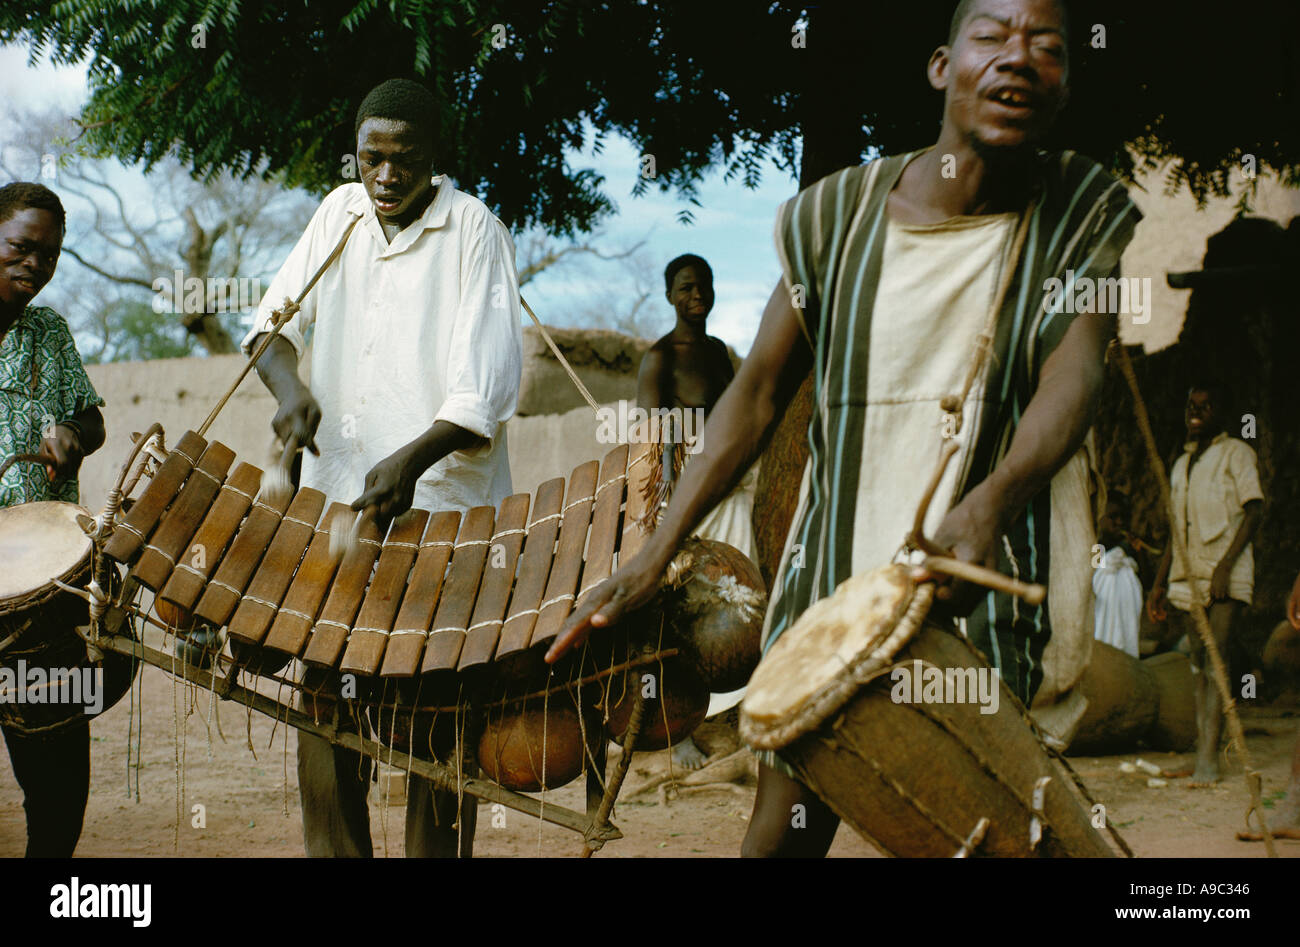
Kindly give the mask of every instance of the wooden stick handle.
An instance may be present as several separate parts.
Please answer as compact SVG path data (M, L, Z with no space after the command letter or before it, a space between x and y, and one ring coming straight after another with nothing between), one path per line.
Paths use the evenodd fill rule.
M280 458L278 466L288 474L291 470L295 456L301 447L301 441L299 437L296 433L291 433L285 445Z
M931 555L926 557L921 567L928 570L947 574L959 579L976 583L994 590L1017 596L1031 605L1038 606L1045 600L1046 588L1042 584L1026 583L985 567L948 557Z

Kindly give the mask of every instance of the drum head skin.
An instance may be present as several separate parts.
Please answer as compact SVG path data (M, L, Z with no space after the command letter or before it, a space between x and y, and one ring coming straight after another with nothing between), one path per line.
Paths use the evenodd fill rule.
M47 500L0 509L0 612L50 586L52 578L63 580L83 563L91 552L92 544L75 519L79 515L89 515L88 511L75 504Z
M894 564L853 576L840 585L833 595L814 604L782 635L763 658L751 680L741 710L741 735L756 749L780 749L802 735L819 727L828 716L837 711L859 686L886 669L892 657L916 631L926 609L912 609L916 588L906 566Z

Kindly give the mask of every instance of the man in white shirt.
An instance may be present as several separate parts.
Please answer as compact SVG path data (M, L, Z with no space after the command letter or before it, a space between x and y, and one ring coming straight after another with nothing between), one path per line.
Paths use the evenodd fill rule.
M437 512L498 504L511 490L504 422L515 412L522 361L518 287L511 236L481 201L457 191L444 176L432 176L437 119L434 98L417 82L390 79L367 94L356 116L357 154L362 182L343 185L327 196L267 291L254 326L242 345L249 352L269 327L272 308L304 287L354 218L360 218L343 251L256 365L279 405L272 426L283 441L293 437L306 447L301 482L374 517L381 529L412 506ZM301 732L298 755L305 844L309 856L372 856L366 795L370 762ZM428 781L412 776L408 790L406 844L407 856L450 856L471 854L476 808L472 798L458 814L455 795L433 791ZM314 325L311 390L298 378L297 363L305 348L305 332Z
M1169 542L1148 600L1148 613L1155 622L1168 618L1187 635L1196 678L1197 756L1190 787L1209 787L1220 778L1218 752L1224 717L1218 690L1210 679L1204 648L1191 620L1194 600L1204 606L1217 649L1224 658L1232 626L1244 608L1252 603L1254 567L1252 540L1262 517L1263 499L1254 451L1243 441L1229 436L1224 428L1234 414L1228 406L1228 392L1220 385L1200 384L1189 389L1185 412L1187 439L1183 454L1175 461L1170 476L1173 521L1170 527L1182 536L1188 562L1173 555L1174 542Z

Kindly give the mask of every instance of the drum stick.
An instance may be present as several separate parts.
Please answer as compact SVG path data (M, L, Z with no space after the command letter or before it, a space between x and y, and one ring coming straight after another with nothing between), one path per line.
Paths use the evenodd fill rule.
M930 555L922 562L921 568L950 575L956 578L972 582L994 590L1019 597L1031 605L1038 606L1045 600L1046 590L1044 585L1023 582L977 564L965 562L950 557Z
M295 434L291 434L278 461L270 466L262 475L261 486L261 493L271 504L277 504L289 498L293 488L290 472L294 458L300 446L300 438Z
M337 560L349 554L358 547L360 540L360 531L363 524L367 519L373 520L377 514L377 508L372 505L351 516L349 522L349 514L345 512L337 514L330 525L329 547L331 556Z

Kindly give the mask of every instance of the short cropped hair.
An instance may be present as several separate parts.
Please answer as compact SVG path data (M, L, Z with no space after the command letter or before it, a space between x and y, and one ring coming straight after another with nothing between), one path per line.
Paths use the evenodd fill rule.
M58 196L52 191L39 183L27 182L14 182L0 187L0 223L6 222L21 210L29 208L44 210L54 215L62 232L66 232L66 216L64 208Z
M965 22L971 15L972 9L979 0L960 0L952 16L950 23L947 45L952 46L956 41ZM1068 44L1070 32L1069 11L1066 0L1056 0L1056 4L1062 15L1064 37Z
M1222 381L1216 378L1195 378L1187 390L1189 400L1192 393L1198 391L1208 393L1216 417L1220 423L1226 425L1227 419L1233 416L1233 394L1230 388Z
M700 256L687 253L674 258L667 266L664 273L665 281L665 292L671 292L674 279L678 272L688 266L693 266L707 273L710 283L714 277L710 265Z
M438 133L438 110L435 98L426 87L412 80L396 78L387 80L372 89L364 98L356 113L354 137L358 135L361 126L366 119L375 118L401 121L416 127L431 144Z

